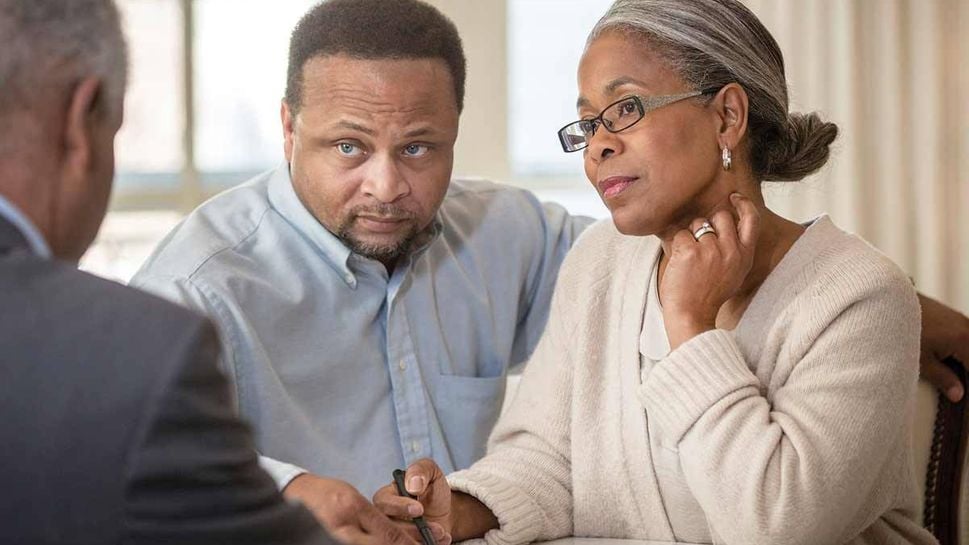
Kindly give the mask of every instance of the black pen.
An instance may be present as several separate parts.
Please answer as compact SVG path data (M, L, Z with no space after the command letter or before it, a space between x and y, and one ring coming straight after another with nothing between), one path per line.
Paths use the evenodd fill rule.
M422 515L412 519L416 525L422 538L424 545L437 545L429 528L426 523ZM416 497L407 492L404 481L405 473L403 470L397 469L393 472L394 481L399 495L407 498L416 499Z

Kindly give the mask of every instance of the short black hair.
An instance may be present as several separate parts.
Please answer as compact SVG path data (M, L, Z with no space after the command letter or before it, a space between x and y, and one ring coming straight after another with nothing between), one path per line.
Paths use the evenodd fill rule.
M285 100L291 110L296 114L302 105L303 69L307 61L315 57L341 54L360 59L441 59L447 64L451 73L459 112L463 110L466 72L466 62L461 40L454 24L436 8L419 0L327 0L317 5L304 15L294 29L291 39Z

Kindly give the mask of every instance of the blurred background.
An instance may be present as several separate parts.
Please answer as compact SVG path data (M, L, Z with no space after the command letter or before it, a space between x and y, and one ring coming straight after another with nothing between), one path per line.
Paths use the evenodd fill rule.
M747 0L784 49L794 111L817 110L843 130L828 166L806 182L767 185L770 206L792 219L806 220L827 212L842 228L858 233L897 262L913 278L920 290L969 313L969 0ZM316 2L311 0L119 0L131 49L132 67L125 122L117 142L118 171L111 211L96 244L81 263L84 269L124 282L129 279L157 242L190 210L213 195L283 161L279 109L284 87L289 33L302 14ZM575 70L587 33L609 5L609 0L430 0L455 21L464 40L469 63L468 91L456 156L455 174L486 177L531 189L544 200L559 201L575 213L605 217L606 210L583 177L580 154L562 154L554 132L575 117Z

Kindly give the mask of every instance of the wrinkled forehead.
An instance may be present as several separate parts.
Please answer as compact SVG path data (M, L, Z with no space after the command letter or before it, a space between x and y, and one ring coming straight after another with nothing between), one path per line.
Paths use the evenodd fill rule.
M303 108L332 110L346 108L386 114L392 113L418 115L425 115L452 110L457 113L457 106L451 73L442 59L360 59L339 55L317 57L307 62L304 67L303 90Z

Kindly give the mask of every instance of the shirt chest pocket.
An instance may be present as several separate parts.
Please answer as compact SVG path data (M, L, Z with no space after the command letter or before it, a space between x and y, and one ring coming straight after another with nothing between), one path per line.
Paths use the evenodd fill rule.
M490 377L472 377L440 374L435 377L434 402L436 413L446 439L456 470L465 468L484 455L487 438L499 415L505 391L506 380L504 376Z

